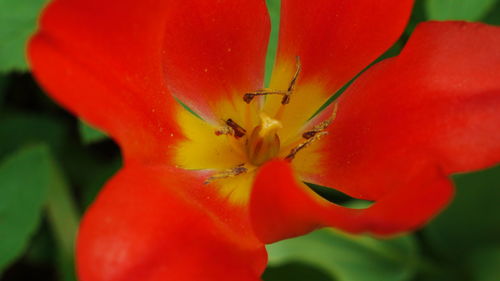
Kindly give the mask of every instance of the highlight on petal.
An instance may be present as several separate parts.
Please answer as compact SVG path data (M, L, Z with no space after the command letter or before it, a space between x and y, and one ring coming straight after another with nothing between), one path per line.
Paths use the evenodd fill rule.
M392 1L388 0L379 1L361 0L357 1L343 0L315 0L311 1L293 0L282 0L280 34L276 61L271 80L270 88L277 89L286 89L296 67L296 61L298 57L302 66L295 92L291 98L293 102L288 105L283 115L284 124L286 128L301 126L326 102L328 98L394 44L403 31L408 21L413 4L413 0ZM266 110L271 115L280 108L280 97L269 97ZM288 126L289 122L296 126Z
M197 187L203 187L199 179L173 168L149 168L128 166L110 181L88 211L82 223L78 239L77 252L77 262L79 275L82 281L105 281L140 280L144 281L171 280L187 281L196 280L235 280L258 281L266 263L267 257L262 243L256 240L248 230L246 220L241 218L235 219L235 210L224 212L225 206L209 206L200 204L199 198L207 196L207 192L201 188L190 194ZM184 188L188 186L194 187L189 190Z
M328 129L329 134L310 148L312 154L321 155L313 169L303 169L295 176L288 163L278 161L264 166L257 175L250 201L252 220L258 236L264 241L269 242L306 233L321 226L334 226L350 232L369 232L380 235L389 235L414 229L422 225L438 213L453 196L452 184L448 177L453 173L471 171L488 167L500 162L500 114L500 81L498 77L500 70L500 28L485 25L456 22L442 23L433 22L420 24L400 56L384 61L362 75L338 100L338 116ZM356 198L375 201L370 207L362 210L353 210L328 202L307 188L301 181L308 181L334 188ZM273 210L271 215L264 215L265 208Z

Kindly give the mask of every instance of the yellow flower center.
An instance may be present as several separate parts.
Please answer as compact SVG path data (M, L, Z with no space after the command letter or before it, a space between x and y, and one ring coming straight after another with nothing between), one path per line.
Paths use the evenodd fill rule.
M277 133L278 129L283 127L280 121L272 118L263 112L261 112L260 115L261 122L258 126L254 128L246 144L247 156L250 164L258 166L262 165L267 161L277 156L280 150L280 139Z
M301 151L315 143L322 137L327 134L326 129L334 117L313 126L304 126L302 122L306 122L302 116L293 124L283 122L283 116L287 116L286 108L294 101L295 84L300 71L300 65L297 61L295 70L288 79L288 85L283 89L261 89L254 92L233 95L240 99L221 101L214 106L215 115L221 117L219 125L202 120L183 109L179 110L178 119L186 139L178 144L174 149L176 153L175 162L180 167L206 174L205 184L218 188L221 195L231 202L238 204L247 202L255 174L259 166L272 159L279 158L292 162L296 170L318 171L314 163L318 163L319 153L307 148L307 153ZM274 105L272 110L266 109L267 103Z

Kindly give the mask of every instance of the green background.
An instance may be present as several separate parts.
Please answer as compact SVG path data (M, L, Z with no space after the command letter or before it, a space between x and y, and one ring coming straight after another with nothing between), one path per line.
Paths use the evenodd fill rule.
M30 75L25 56L26 41L36 28L37 19L46 0L0 0L0 281L29 280L76 280L74 269L74 239L80 217L95 197L102 185L121 165L119 148L102 133L81 122L56 105L44 94ZM500 281L500 165L489 170L452 176L457 186L456 198L448 208L422 230L387 240L379 240L366 236L354 236L332 230L321 230L302 237L284 241L268 246L270 264L263 277L265 281L326 280L357 281L414 281L419 280L442 281ZM398 54L417 23L426 20L457 20L478 21L500 26L500 2L495 0L417 0L408 28L400 39L382 58ZM267 0L273 24L266 68L266 81L268 81L276 50L280 1ZM333 200L340 198L335 194L323 194ZM322 193L322 187L312 186L317 192Z

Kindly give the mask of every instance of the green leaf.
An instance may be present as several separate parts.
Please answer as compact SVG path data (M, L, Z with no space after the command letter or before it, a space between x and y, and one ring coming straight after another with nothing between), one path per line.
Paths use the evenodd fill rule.
M46 2L46 0L0 0L0 72L17 71L24 71L28 69L25 53L27 41L36 29L38 15Z
M75 204L75 201L70 192L70 189L63 177L62 173L58 167L52 165L52 179L51 184L48 189L48 205L47 203L48 218L58 245L59 253L58 260L59 270L63 280L70 281L76 281L76 277L74 265L74 257L75 239L79 222L79 213Z
M106 139L107 135L103 132L99 130L92 127L85 122L80 120L79 125L79 129L81 138L84 144L90 144L98 142Z
M472 254L468 259L468 265L473 276L473 280L478 281L498 281L500 277L500 245L496 247L482 249Z
M203 120L203 118L187 105L181 101L181 100L174 97L177 102L186 110L190 113L197 117L198 118L202 120Z
M50 145L52 151L59 151L64 145L64 139L68 137L68 128L59 120L43 116L20 114L9 114L0 118L0 158L3 157L12 151L14 151L27 144L34 143L44 143Z
M7 81L7 76L5 75L0 74L0 108L1 108L4 102L4 98L6 94L6 88L8 80Z
M31 240L28 248L25 252L23 256L23 262L34 265L39 266L55 263L55 259L54 250L56 246L53 236L49 227L48 222L42 221L41 225L39 226L38 230Z
M405 42L398 41L405 44L407 40L411 35L418 24L422 22L427 20L426 6L428 2L426 1L416 1L413 8L409 22L405 29L404 34L402 38Z
M496 0L427 0L426 5L427 17L432 20L462 20L475 21L479 20L484 17L495 4Z
M1 163L0 168L0 271L1 272L11 263L22 254L26 247L28 242L39 224L42 207L45 202L48 188L52 180L51 168L52 162L47 147L40 145L24 148L11 155Z
M493 25L500 25L500 1L497 1L497 3L489 12L483 20L483 22Z
M334 281L328 274L323 271L316 268L314 266L297 262L293 262L278 266L271 266L267 268L262 277L263 281L304 281L308 280L319 281Z
M479 248L488 247L491 245L500 245L500 166L491 169L469 174L462 174L454 176L455 181L457 188L455 197L449 207L424 229L424 233L434 251L441 256L455 262L463 261L467 256L467 254L472 252Z
M266 0L266 2L270 16L271 22L271 29L270 36L266 58L265 75L265 86L269 85L273 68L275 63L275 59L277 50L279 30L280 20L280 14L281 0Z
M369 207L374 201L363 200L354 198L340 191L333 188L327 187L305 182L306 185L314 192L330 202L339 205L344 206L355 209L364 209Z
M97 195L104 185L119 169L122 166L121 159L115 159L108 161L104 161L100 160L99 163L93 163L91 169L86 171L93 176L88 176L86 181L82 181L83 187L81 191L80 197L81 204L86 207L89 207L90 205L95 199Z
M415 273L418 260L418 256L416 244L412 236L406 236L388 240L380 240L367 236L347 234L328 229L324 229L301 237L279 242L268 246L270 265L278 265L293 261L303 262L320 267L337 280L344 281L396 281L409 280Z

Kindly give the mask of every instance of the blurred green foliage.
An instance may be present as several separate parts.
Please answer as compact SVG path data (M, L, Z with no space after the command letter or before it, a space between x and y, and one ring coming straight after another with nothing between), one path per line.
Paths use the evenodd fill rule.
M275 58L278 46L279 32L280 13L281 1L279 0L266 0L266 4L267 4L271 20L271 28L267 54L266 58L265 81L265 85L268 86L270 82L273 66L274 68Z
M269 266L275 266L293 261L300 262L316 266L337 280L344 281L354 280L359 281L399 281L408 280L413 276L419 262L417 245L413 236L404 236L392 239L380 240L371 237L359 235L351 235L327 229L314 232L306 236L276 243L267 247L269 254Z
M424 233L427 237L430 244L436 253L454 262L463 262L467 257L462 253L471 253L481 248L488 248L500 242L500 167L498 167L471 174L461 174L454 177L457 188L456 196L451 204L442 214L426 227Z
M18 151L4 160L0 166L0 237L0 271L7 266L16 258L20 256L25 249L30 237L36 229L39 224L41 216L41 210L47 196L47 191L49 187L53 182L51 167L53 165L48 150L45 146L31 146Z
M103 134L65 112L44 95L36 85L29 73L19 74L28 69L25 56L26 42L36 26L36 20L46 0L0 0L0 281L29 280L75 280L74 267L74 239L80 216L93 200L101 187L121 165L119 148ZM297 280L330 281L398 280L403 281L500 281L500 178L500 166L488 170L454 177L457 188L456 198L449 207L424 229L391 239L378 239L365 235L354 236L331 230L321 230L305 236L284 241L268 246L270 265L262 278L267 281L292 281ZM399 41L379 59L398 55L416 25L427 19L459 19L500 25L500 2L493 0L417 0L408 28ZM269 82L278 42L280 0L266 0L271 15L272 27L266 66L266 84ZM333 200L348 200L340 194L323 194ZM314 187L317 192L321 193L321 187Z
M428 0L426 2L426 8L428 19L433 20L458 20L477 21L484 17L492 8L495 4L497 0Z
M25 53L26 45L27 41L36 28L38 15L40 10L48 0L0 0L0 72L17 71L24 71L28 69L27 59Z
M85 122L84 121L80 121L79 126L79 130L81 137L82 140L84 144L91 144L97 142L98 142L107 138L106 134L99 130L94 128Z

